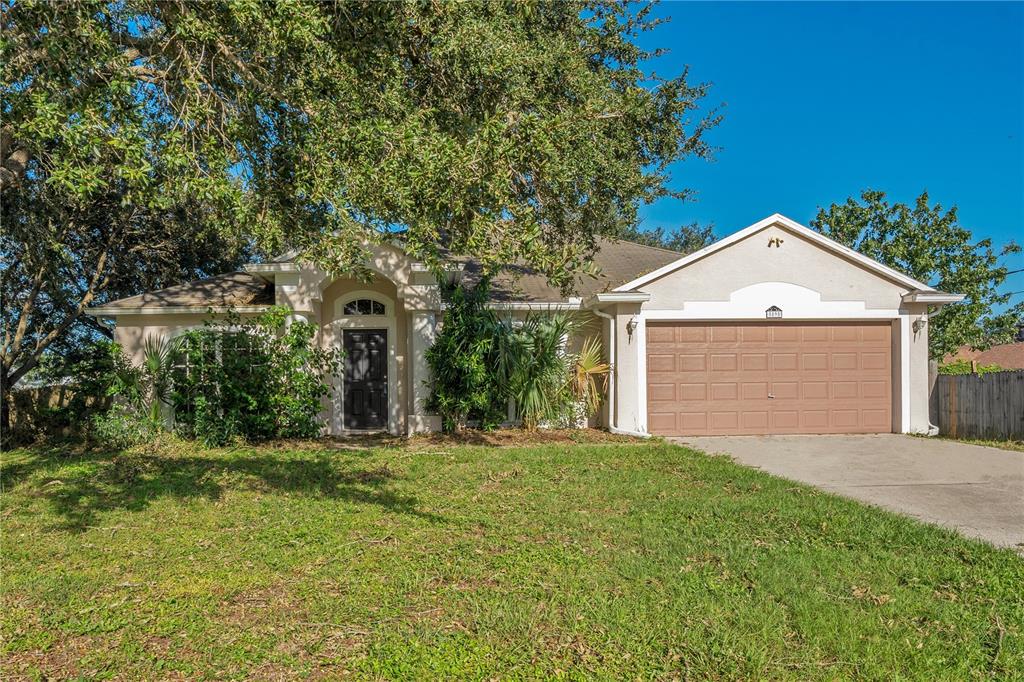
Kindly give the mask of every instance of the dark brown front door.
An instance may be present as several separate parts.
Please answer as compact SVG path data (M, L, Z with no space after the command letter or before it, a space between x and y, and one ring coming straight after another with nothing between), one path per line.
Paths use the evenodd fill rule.
M344 429L384 429L387 425L388 402L387 351L387 330L344 330L345 363L344 384Z

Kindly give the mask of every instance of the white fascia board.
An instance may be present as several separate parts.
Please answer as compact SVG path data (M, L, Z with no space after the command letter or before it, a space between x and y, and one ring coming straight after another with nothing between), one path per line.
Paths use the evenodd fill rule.
M651 298L651 294L646 292L621 291L617 291L599 293L591 295L585 302L586 306L589 307L620 303L647 303Z
M291 262L282 262L280 263L271 262L267 263L252 263L244 265L243 269L247 272L254 274L265 273L292 272L297 272L301 269L298 264Z
M903 295L902 301L906 303L926 303L939 305L959 302L965 299L965 294L952 294L935 290L916 290Z
M129 315L193 314L235 312L240 314L265 312L271 305L227 306L198 306L133 307L98 307L85 310L86 314L95 317L113 317Z
M582 307L579 299L569 299L568 301L550 302L545 302L537 301L533 302L521 301L497 302L489 303L487 307L498 310L524 310L528 311L533 310L539 311L568 310L578 310Z
M870 258L780 214L776 213L722 239L710 245L618 287L613 291L618 292L630 291L646 284L727 247L753 234L773 225L779 225L859 264L870 270L910 288L928 291L934 291L931 287Z

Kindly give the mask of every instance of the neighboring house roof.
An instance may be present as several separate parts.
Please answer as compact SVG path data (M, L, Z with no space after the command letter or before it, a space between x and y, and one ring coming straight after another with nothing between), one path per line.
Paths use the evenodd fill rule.
M1004 369L1024 369L1024 341L998 345L985 350L974 350L967 346L962 347L954 354L947 356L944 360L944 364L958 360L974 360L980 365L990 365L994 364Z
M263 279L245 272L232 272L122 299L104 304L103 309L122 308L126 309L145 308L170 308L188 306L234 306L271 305L274 301L274 285Z

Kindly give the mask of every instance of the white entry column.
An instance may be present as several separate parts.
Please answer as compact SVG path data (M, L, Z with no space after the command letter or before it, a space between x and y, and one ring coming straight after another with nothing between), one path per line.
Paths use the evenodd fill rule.
M411 373L412 385L412 403L408 424L409 434L440 431L442 426L440 416L428 413L425 407L430 395L431 372L426 357L426 352L433 344L436 338L437 318L435 312L430 310L413 310L411 314L411 343L412 369Z

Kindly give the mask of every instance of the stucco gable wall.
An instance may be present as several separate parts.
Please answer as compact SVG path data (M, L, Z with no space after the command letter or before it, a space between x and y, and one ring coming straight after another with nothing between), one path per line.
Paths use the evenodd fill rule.
M820 293L822 301L862 301L867 309L897 310L901 304L901 297L908 289L838 255L780 226L771 226L704 258L642 286L641 290L651 294L651 301L643 306L647 310L663 310L680 309L686 301L728 301L732 293L745 287L765 282L780 282L798 285ZM781 247L768 247L769 239L782 238Z

